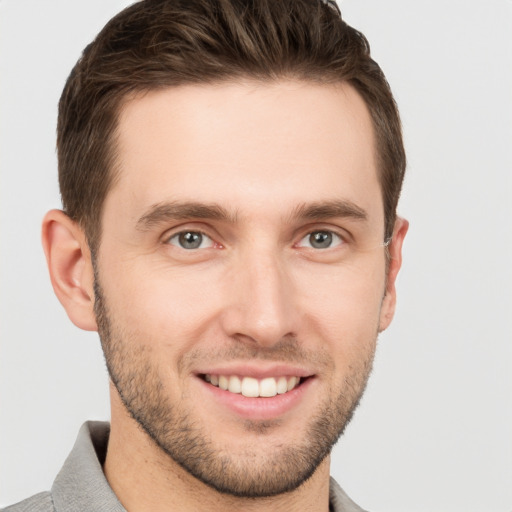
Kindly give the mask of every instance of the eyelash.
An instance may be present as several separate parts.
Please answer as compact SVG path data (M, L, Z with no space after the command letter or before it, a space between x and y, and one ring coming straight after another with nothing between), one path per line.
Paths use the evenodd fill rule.
M201 247L204 241L204 238L207 238L211 243L208 248L215 246L221 248L222 246L214 241L210 236L203 232L199 230L182 230L166 238L166 243L170 244L185 250L203 249L206 247ZM200 235L202 238L199 247L192 247L188 248L172 243L172 240L175 239L179 240L183 236L187 235Z
M307 234L300 239L300 240L295 246L301 247L305 247L318 250L322 250L331 249L337 247L346 243L346 240L338 233L332 230L328 229L317 229L307 233ZM301 245L302 242L307 239L312 244L312 237L319 234L329 235L331 243L328 247L314 247ZM322 243L321 239L318 243ZM335 240L339 240L336 242Z
M294 244L294 247L303 247L309 249L321 251L338 247L347 243L346 237L331 229L326 229L318 228L307 232L298 242ZM166 243L187 251L210 248L223 248L221 244L216 243L214 239L203 231L190 229L191 230L183 230L166 237L165 242ZM327 240L331 242L327 247L313 247L310 245L303 245L302 242L307 239L312 243L311 236L320 234L328 235ZM197 247L183 247L181 238L187 235L192 235L196 236L196 240L192 240L190 244L194 245L194 242L198 243ZM208 247L201 247L205 241L205 239L209 240ZM197 235L202 238L198 241L197 239ZM172 240L176 240L177 242L173 244ZM324 241L320 240L317 242L321 243ZM335 244L333 248L333 243Z

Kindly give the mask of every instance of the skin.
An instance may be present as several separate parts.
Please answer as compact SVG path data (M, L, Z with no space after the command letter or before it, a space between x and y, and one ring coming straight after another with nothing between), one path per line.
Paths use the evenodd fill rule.
M43 224L43 241L54 288L72 321L82 329L99 330L111 375L111 435L104 471L115 493L128 510L304 510L328 511L329 455L317 461L318 467L304 484L292 477L300 464L286 462L288 454L301 449L307 454L313 441L324 442L326 453L345 426L365 386L373 358L377 335L391 323L396 301L395 280L401 264L401 247L408 225L402 218L397 220L386 267L383 208L370 115L360 96L347 84L320 85L289 81L270 83L228 83L204 86L184 86L133 97L123 105L119 126L118 160L120 176L106 198L102 218L102 239L94 267L83 231L60 211L49 211ZM218 399L219 392L201 379L203 373L275 373L279 366L298 368L310 377L292 406L265 417L261 397L249 415L241 414ZM290 491L259 499L242 498L213 489L166 452L175 433L165 427L175 419L186 418L188 427L206 443L212 457L229 457L229 481L237 478L250 489L263 478L275 480L274 475L289 475ZM200 249L182 249L177 234L187 230L206 235ZM310 233L335 233L331 247L311 247ZM332 428L313 439L312 426L330 411ZM167 419L159 424L147 410L158 403ZM153 438L139 425L145 421L154 427Z

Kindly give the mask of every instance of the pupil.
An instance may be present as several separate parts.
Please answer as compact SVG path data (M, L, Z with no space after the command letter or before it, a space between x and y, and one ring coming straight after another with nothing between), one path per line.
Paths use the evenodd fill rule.
M311 234L310 237L310 242L313 248L329 248L332 243L332 234L328 232L319 231Z
M202 240L202 236L200 233L192 232L188 232L180 234L179 239L180 244L183 248L188 249L193 249L198 248L201 244Z

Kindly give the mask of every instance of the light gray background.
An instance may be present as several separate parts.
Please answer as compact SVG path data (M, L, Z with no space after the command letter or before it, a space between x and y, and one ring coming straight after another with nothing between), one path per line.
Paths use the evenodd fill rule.
M401 0L344 0L340 3L347 21L363 31L371 42L373 53L386 72L402 112L409 165L400 211L411 223L399 285L399 306L393 326L381 337L374 373L359 412L333 454L333 473L350 495L367 509L384 512L483 511L512 511L512 228L512 2L508 0L432 0L428 2ZM0 313L0 505L15 501L49 487L67 454L83 419L108 419L107 377L96 334L81 332L70 323L51 290L39 241L40 219L47 209L59 206L55 151L56 104L66 77L83 48L110 17L129 2L118 0L0 0L0 156L1 160Z

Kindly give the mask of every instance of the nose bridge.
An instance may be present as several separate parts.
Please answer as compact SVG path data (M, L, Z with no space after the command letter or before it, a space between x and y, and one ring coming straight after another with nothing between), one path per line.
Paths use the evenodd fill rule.
M260 247L259 249L253 248L243 252L239 256L236 267L236 278L231 289L232 299L229 315L231 319L229 328L232 335L247 337L262 346L270 346L280 341L286 336L294 334L296 318L296 313L293 301L294 295L292 282L282 254L271 248Z

